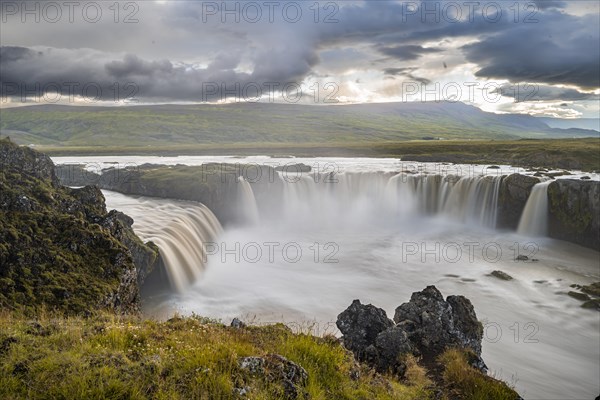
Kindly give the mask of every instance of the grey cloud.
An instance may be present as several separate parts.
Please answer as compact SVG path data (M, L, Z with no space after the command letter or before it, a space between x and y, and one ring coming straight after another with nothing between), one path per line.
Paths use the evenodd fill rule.
M388 47L381 46L378 49L381 53L394 58L404 61L408 61L415 60L419 58L424 54L435 53L440 51L440 49L432 48L425 48L419 45L400 45L402 46Z
M510 97L520 102L525 101L575 101L600 100L600 95L580 91L576 89L536 84L505 84L493 91L493 93L499 93L506 97Z
M478 76L521 82L538 82L542 84L566 84L589 88L598 87L598 16L579 17L558 12L565 2L538 0L538 24L512 23L512 13L506 8L502 20L492 24L479 16L472 21L452 23L413 16L404 19L402 3L395 1L340 2L336 15L337 23L313 23L312 2L302 3L304 18L296 24L286 23L279 13L274 23L222 23L218 15L203 22L200 1L172 1L167 5L158 5L154 2L140 2L139 24L113 24L108 17L97 25L77 21L73 24L21 24L18 20L3 24L2 44L24 44L20 47L2 47L2 79L23 82L46 82L54 80L114 82L115 80L136 82L140 88L139 98L162 98L176 100L197 100L202 81L244 85L250 82L300 82L308 76L361 69L380 69L388 77L404 77L421 82L430 82L425 78L415 76L415 69L398 70L397 60L415 60L426 55L449 50L457 53L455 39L462 38L478 41L461 49L467 60L479 66ZM361 48L360 59L353 59L344 51L333 50ZM443 49L422 46L426 42L439 43L444 40ZM513 4L497 2L508 8ZM26 57L36 57L35 63ZM440 62L440 74L445 70Z
M539 24L524 24L485 38L478 42L463 47L468 60L478 64L480 68L475 75L481 77L503 79L508 79L514 82L532 82L573 85L585 88L596 88L600 86L600 40L596 16L576 17L549 10Z
M409 80L418 82L427 85L431 83L429 79L421 77L416 76L412 73L418 69L415 67L407 67L405 68L387 68L383 70L384 74L389 77L403 76L409 79Z

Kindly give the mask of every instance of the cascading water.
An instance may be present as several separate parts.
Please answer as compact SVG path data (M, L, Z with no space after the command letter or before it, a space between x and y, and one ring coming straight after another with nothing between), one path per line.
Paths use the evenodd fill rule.
M522 214L520 220L517 230L519 234L530 236L546 236L548 228L548 186L553 181L546 181L537 184L533 187Z
M247 222L253 224L257 224L260 218L257 204L252 187L241 175L238 179L239 190L238 191L238 201L240 213Z
M364 220L371 224L376 216L386 220L392 217L417 213L432 215L440 214L459 221L475 223L479 225L494 228L496 223L498 195L502 176L463 177L451 176L378 173L347 173L337 175L333 181L326 175L303 175L292 180L282 177L284 182L283 195L283 211L285 216L304 222L315 217L319 225L346 224L350 220L357 221Z
M140 197L134 198L110 191L103 191L108 208L115 208L125 213L134 219L134 231L143 241L153 241L159 248L163 264L172 287L181 292L200 277L207 259L206 244L215 240L222 233L222 228L218 220L208 208L199 203L187 202Z

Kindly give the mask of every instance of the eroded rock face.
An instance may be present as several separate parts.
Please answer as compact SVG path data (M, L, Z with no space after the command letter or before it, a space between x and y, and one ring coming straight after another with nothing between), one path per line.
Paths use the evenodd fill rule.
M101 174L85 170L82 165L61 165L56 167L56 172L62 184L72 186L96 185L101 188L127 194L195 201L202 203L212 211L222 224L243 222L246 218L239 203L241 187L238 179L242 178L248 182L252 188L257 202L265 211L282 206L274 200L279 197L273 193L283 190L283 182L274 168L264 165L250 165L219 163L210 163L199 166L189 166L181 165L171 166L146 164L138 166L125 166L121 169L111 168L103 170Z
M600 246L600 182L587 180L565 179L558 179L548 186L549 223L548 228L550 237L573 242L597 250Z
M478 360L473 364L483 370L486 366L480 358L483 333L482 325L478 322L472 303L464 296L450 296L445 300L435 286L429 286L422 291L413 293L409 302L403 304L396 309L393 322L388 319L384 311L371 305L362 305L357 299L338 316L337 325L343 335L344 345L353 352L356 358L369 364L381 372L392 372L402 377L406 369L403 359L408 353L422 357L424 362L435 363L438 356L449 347L458 347L471 350Z
M502 180L499 191L498 204L497 228L517 229L521 215L533 186L541 181L539 178L518 174L511 174Z
M343 339L345 347L352 351L358 360L365 360L373 358L373 349L367 348L374 345L379 334L384 331L394 326L393 321L388 318L384 310L371 305L364 305L358 300L354 300L350 306L338 316L336 325L344 335Z

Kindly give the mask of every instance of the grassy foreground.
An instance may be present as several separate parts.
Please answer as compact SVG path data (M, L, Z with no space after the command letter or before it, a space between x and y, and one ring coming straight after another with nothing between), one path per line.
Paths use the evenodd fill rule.
M391 376L378 374L355 362L352 355L333 336L317 337L306 334L295 334L283 325L235 328L197 317L176 318L163 322L105 314L86 319L75 317L41 317L33 321L5 312L0 314L0 398L5 399L84 399L234 399L238 398L269 399L283 398L282 384L265 376L256 376L239 366L240 357L279 354L303 367L308 372L308 381L299 399L428 399L441 390L445 399L515 399L515 393L504 384L481 374L467 364L467 357L459 351L449 350L441 359L444 369L441 386L433 383L413 358L409 359L406 377L402 382ZM239 391L240 387L247 390L246 398Z

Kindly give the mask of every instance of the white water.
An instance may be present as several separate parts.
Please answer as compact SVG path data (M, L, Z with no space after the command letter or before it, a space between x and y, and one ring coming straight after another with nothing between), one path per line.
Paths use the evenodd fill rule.
M441 215L457 221L492 227L496 227L498 193L502 176L472 177L425 175L417 175L365 172L349 172L337 175L333 178L327 175L305 174L290 177L281 175L283 182L283 198L276 204L282 204L281 214L286 221L299 225L312 224L314 228L376 223L375 219L383 221L410 214L427 215ZM258 207L264 218L283 218L280 214L274 212L272 203L266 203L264 207ZM267 190L271 191L266 197L277 198L277 194L270 185Z
M523 211L518 227L518 233L523 235L534 236L546 236L548 231L548 187L551 181L546 181L535 185L532 190Z
M339 173L337 183L325 182L303 174L297 182L285 182L283 191L267 206L258 202L259 223L227 229L217 240L222 251L209 255L206 268L198 281L182 292L146 299L145 312L158 316L176 311L186 314L194 313L225 320L238 316L255 323L282 322L307 327L307 321L316 321L315 333L335 332L335 317L356 298L383 308L392 316L395 307L409 299L412 292L434 283L446 295L463 294L472 300L478 316L486 325L483 356L492 372L508 382L516 381L516 388L525 399L574 399L593 398L600 393L600 341L600 320L597 312L581 309L580 302L565 295L572 283L587 284L600 279L600 253L571 244L546 238L530 238L515 233L494 231L499 178L453 177L364 173ZM165 204L186 208L178 201L146 199L141 207L137 198L116 204L107 196L108 205L122 210L136 219L145 218L150 229L155 208ZM488 276L492 270L501 270L516 278L508 282ZM536 257L540 262L515 262L517 253ZM253 195L266 195L255 191L273 189L254 186ZM160 229L154 228L154 236L162 236Z
M136 234L144 241L152 241L159 247L163 263L172 287L178 291L182 292L201 277L207 259L206 250L204 243L213 241L221 234L222 228L218 220L208 208L199 203L189 202L175 202L153 198L139 197L135 198L109 191L103 191L106 201L107 207L125 211L134 221L133 227Z
M246 222L253 224L258 224L260 219L257 204L252 187L243 177L239 177L238 180L239 187L238 194L238 207L242 210L241 214L245 217Z

